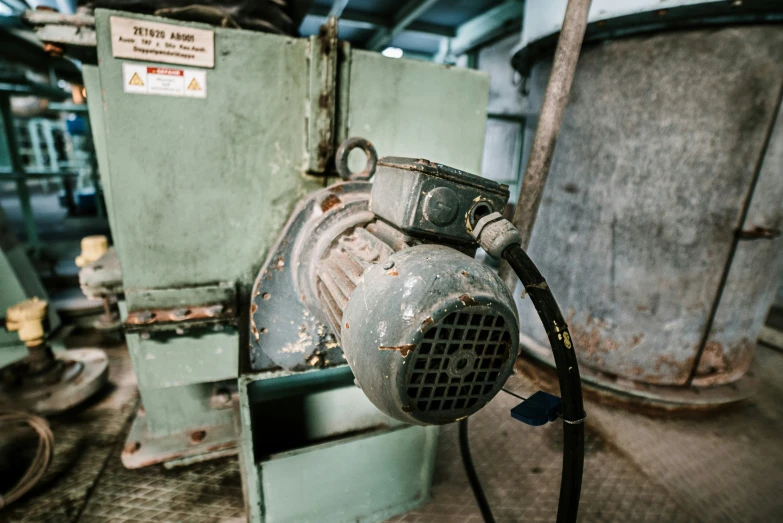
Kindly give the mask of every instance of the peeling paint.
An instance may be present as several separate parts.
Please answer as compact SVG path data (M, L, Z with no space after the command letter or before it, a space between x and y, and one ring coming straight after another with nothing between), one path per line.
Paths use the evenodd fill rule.
M463 294L458 298L461 303L466 306L475 306L479 305L479 302L467 294Z
M415 350L416 346L415 344L406 344L399 346L379 346L378 350L390 350L399 351L402 357L406 357L411 351Z

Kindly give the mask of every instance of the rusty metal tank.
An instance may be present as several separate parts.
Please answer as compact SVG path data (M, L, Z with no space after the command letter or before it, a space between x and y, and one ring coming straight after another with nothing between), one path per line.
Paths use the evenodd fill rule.
M667 407L716 405L740 400L753 394L752 362L757 338L775 294L783 267L780 232L783 217L783 118L778 118L783 77L783 26L761 25L671 31L585 45L583 50L529 250L530 256L539 264L565 313L579 353L585 381L596 388L646 400ZM551 360L546 337L533 308L520 286L515 293L519 307L524 351L541 361ZM533 65L528 82L531 105L541 107L551 62L547 59Z

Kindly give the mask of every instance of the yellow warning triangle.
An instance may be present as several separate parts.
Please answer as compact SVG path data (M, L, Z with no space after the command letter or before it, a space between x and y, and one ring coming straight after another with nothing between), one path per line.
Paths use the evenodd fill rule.
M194 77L191 82L189 84L187 88L189 90L200 90L202 89Z
M138 74L139 73L134 73L132 77L129 82L129 85L144 86L144 84L141 78Z

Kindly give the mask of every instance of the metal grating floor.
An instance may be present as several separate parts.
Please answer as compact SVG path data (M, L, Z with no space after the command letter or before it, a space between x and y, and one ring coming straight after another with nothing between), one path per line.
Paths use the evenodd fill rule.
M760 347L763 388L756 399L743 410L707 420L661 420L589 404L587 452L580 522L661 522L778 521L783 502L778 492L783 480L783 446L779 435L783 427L783 354ZM52 422L57 442L55 463L42 484L29 496L0 514L0 521L71 522L244 522L238 463L233 457L171 470L155 467L131 471L122 468L119 455L136 401L135 383L126 350L109 348L113 391L68 418ZM511 419L508 411L518 400L503 393L471 419L471 445L476 465L498 522L554 522L559 484L561 432L558 423L534 429ZM414 511L390 520L403 522L481 522L459 458L456 425L442 429L431 500ZM519 375L511 377L508 386L524 396L534 391L530 383Z

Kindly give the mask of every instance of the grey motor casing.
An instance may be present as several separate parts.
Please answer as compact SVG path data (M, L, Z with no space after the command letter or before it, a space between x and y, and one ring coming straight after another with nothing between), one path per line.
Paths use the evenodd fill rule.
M450 247L426 244L398 251L381 263L368 268L354 291L343 313L340 338L344 353L362 390L379 409L398 419L414 424L440 424L449 423L478 411L497 393L512 372L518 351L518 317L512 296L505 285L490 268Z

